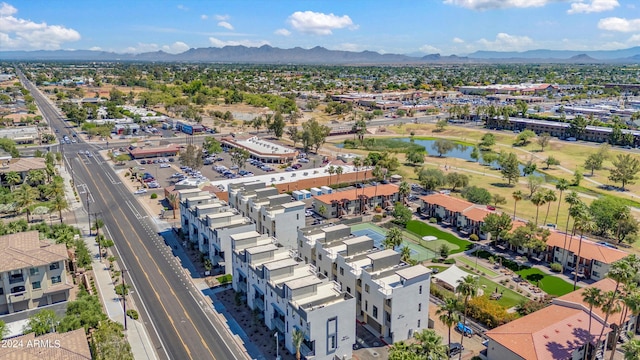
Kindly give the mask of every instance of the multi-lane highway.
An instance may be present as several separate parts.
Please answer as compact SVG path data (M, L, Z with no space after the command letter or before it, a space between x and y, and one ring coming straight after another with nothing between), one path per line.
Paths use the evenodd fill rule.
M61 146L66 162L72 169L79 192L89 192L90 196L79 195L90 202L90 214L96 213L104 221L106 232L114 241L121 268L127 269L128 282L133 285L133 297L160 359L198 359L235 360L245 359L245 351L237 345L213 312L211 307L201 293L195 288L185 272L157 232L155 224L135 198L119 180L112 168L97 155L91 157L77 153L88 151L95 155L97 148L78 139L79 143ZM61 137L70 132L56 108L19 72L21 81L34 97L38 106L52 128L56 129Z

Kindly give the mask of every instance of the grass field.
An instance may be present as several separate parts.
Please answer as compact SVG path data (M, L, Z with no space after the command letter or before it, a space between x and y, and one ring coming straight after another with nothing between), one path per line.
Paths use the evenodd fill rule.
M528 268L516 272L533 285L538 285L545 292L550 295L561 296L573 291L573 285L558 277L547 274L536 268Z
M407 230L414 233L420 237L427 236L434 236L449 243L449 244L454 245L457 249L450 247L450 254L462 252L468 249L472 248L472 242L461 239L449 233L436 228L433 226L421 221L416 220L412 220L407 223ZM423 242L424 246L430 246L430 242Z
M456 260L462 263L470 266L474 269L476 269L476 264L475 259L470 259L464 256L459 256L455 258ZM483 272L486 276L491 277L496 277L500 274L497 273L493 270L481 265L482 264L478 264L477 267L478 270Z

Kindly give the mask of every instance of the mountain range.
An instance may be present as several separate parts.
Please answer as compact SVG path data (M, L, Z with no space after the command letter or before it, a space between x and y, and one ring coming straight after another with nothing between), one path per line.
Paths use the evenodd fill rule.
M563 50L532 50L520 52L478 51L465 56L430 54L422 56L398 54L382 54L371 51L357 52L327 49L319 46L309 49L305 49L298 47L285 49L264 45L260 47L233 46L200 48L193 48L179 54L172 54L161 51L136 54L86 50L72 50L0 51L0 60L11 61L17 60L36 61L131 61L156 62L236 63L287 64L345 64L349 65L382 64L473 63L481 64L492 63L573 63L577 64L592 63L640 63L640 47L616 50L583 51Z

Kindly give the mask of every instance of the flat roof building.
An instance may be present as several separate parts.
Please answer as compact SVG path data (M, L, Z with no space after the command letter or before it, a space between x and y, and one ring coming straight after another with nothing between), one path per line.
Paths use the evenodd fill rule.
M266 163L286 163L294 161L297 157L299 153L297 150L268 141L255 136L243 139L234 137L225 137L221 139L222 146L228 148L240 148L248 151L252 159L256 159Z

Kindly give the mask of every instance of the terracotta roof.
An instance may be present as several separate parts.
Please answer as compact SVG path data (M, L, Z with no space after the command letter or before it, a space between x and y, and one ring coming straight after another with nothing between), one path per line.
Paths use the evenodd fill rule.
M364 194L368 197L381 196L389 196L398 193L399 189L398 186L391 184L381 184L383 185L372 186L368 186L364 188L360 188L334 192L332 194L328 194L316 196L313 198L326 204L330 204L334 200L338 200L347 199L351 201L356 200L358 195Z
M592 241L583 239L580 251L580 256L585 259L596 260L608 264L610 264L627 256L626 252L616 249L600 245ZM547 245L562 248L565 246L565 234L563 233L552 231L547 241ZM569 235L566 245L569 251L570 251L577 255L580 241L579 240L579 236L574 236L572 241L568 241L571 237Z
M421 197L422 200L426 203L437 205L445 208L450 211L462 213L466 209L474 205L473 203L447 195L436 193L437 194L432 194Z
M463 214L465 217L471 220L479 222L483 221L486 216L492 213L495 213L495 211L491 211L485 208L477 207L473 207L464 211Z
M161 153L179 152L181 146L174 144L170 144L162 147L139 147L129 151L132 156L141 155L145 155Z
M0 167L0 173L7 173L13 171L20 173L21 172L27 172L30 170L46 169L45 158L19 158L17 159L13 159L9 162L8 166L4 166Z
M52 244L46 241L40 241L38 231L29 231L8 235L0 236L0 251L3 255L3 260L0 264L0 272L27 268L46 265L54 262L68 259L67 247L63 244Z
M90 350L84 328L64 333L51 333L36 337L33 332L16 338L12 338L12 341L19 341L24 346L10 347L0 347L0 360L40 360L45 359L68 360L88 360L92 359ZM37 344L40 346L27 346L27 344Z
M523 226L526 226L527 223L520 220L516 220L512 221L512 227L510 231L509 231L510 233L514 231L516 229Z
M557 305L552 305L484 333L490 338L524 359L535 360L568 359L573 351L584 343L584 335L588 330L589 315L588 311ZM594 318L591 328L591 335L597 338L604 325ZM607 326L605 334L611 331Z
M589 308L589 305L583 301L583 294L585 289L593 287L601 289L604 292L615 290L615 281L609 278L605 278L588 286L559 297L553 300L553 303L556 303L560 305L568 303L579 305L583 307L587 312ZM594 307L592 312L603 320L605 317L605 313L599 307ZM607 322L619 324L620 314L616 316L610 316ZM630 312L628 318L632 316Z

